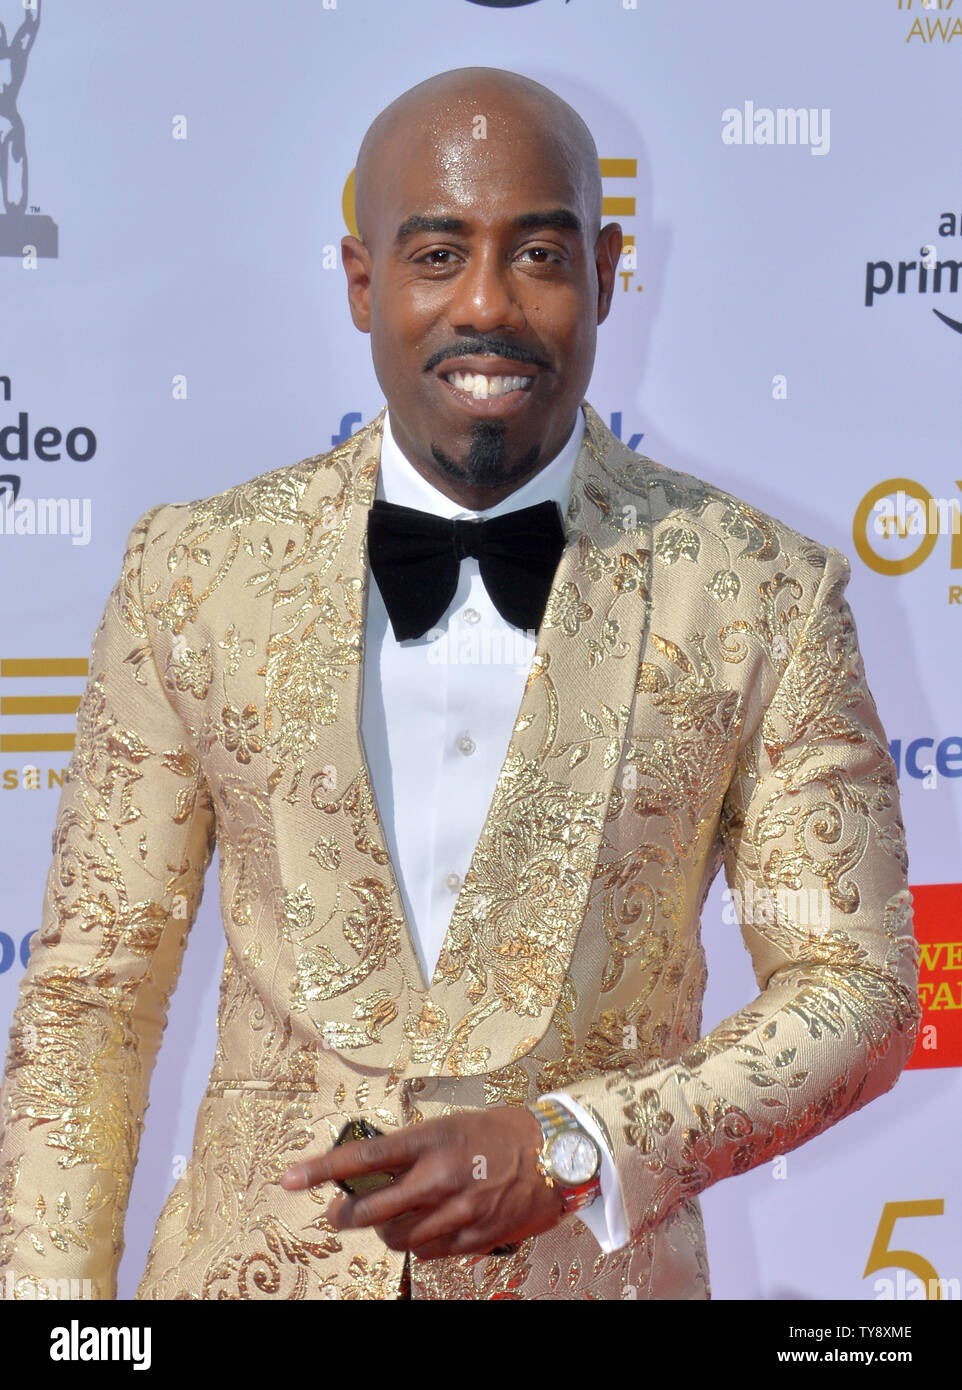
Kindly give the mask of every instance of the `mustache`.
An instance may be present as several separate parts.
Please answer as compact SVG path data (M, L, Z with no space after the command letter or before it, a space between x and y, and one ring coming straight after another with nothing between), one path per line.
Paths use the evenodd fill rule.
M489 355L549 370L551 365L544 358L519 344L499 339L479 339L463 339L447 348L438 350L430 356L423 369L427 373L443 361L466 356L476 356Z

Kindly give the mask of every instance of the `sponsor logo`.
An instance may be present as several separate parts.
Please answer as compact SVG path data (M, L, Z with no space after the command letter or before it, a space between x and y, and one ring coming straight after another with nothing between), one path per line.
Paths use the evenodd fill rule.
M955 38L962 39L962 16L949 14L955 7L955 0L897 0L897 8L908 18L911 11L911 22L904 41L912 46L949 43Z
M925 782L930 787L937 786L939 777L954 778L962 777L962 737L949 735L938 742L933 737L917 737L905 743L899 738L892 739L889 744L889 750L896 765L897 774L901 776L903 769L909 777Z
M917 255L910 259L893 261L888 259L866 261L864 285L864 304L866 308L875 308L877 301L892 295L914 298L958 294L962 263L953 254L941 254L937 242L921 244ZM939 214L937 237L944 240L962 236L962 212L944 211ZM933 315L951 330L962 333L962 321L931 304ZM954 307L952 301L944 300L944 307ZM954 252L955 246L943 247L943 251Z
M331 447L337 447L351 437L364 421L365 417L360 411L349 411L342 415L338 430L331 437ZM631 451L638 451L645 432L627 432L627 440L623 434L623 411L611 411L609 419L609 427L617 439L624 440ZM0 476L0 489L3 485L3 478Z
M16 422L0 425L0 463L28 463L32 458L44 463L56 463L68 460L75 463L87 463L93 459L97 450L97 438L90 426L80 425L66 430L50 425L38 426L32 422L28 411L18 411ZM6 375L0 375L0 399L5 405L12 399L12 379Z
M75 718L70 718L70 728L63 728L63 716L75 717L80 703L80 693L65 690L61 683L76 678L86 678L89 672L89 660L77 658L2 658L0 662L0 754L72 752L75 741ZM8 790L20 786L37 790L41 785L40 769L35 767L15 768L0 769L0 786ZM51 767L47 780L50 785L62 785L63 768L57 774ZM53 729L46 726L51 716L60 727ZM48 681L56 683L52 693Z
M38 206L29 202L27 134L19 107L19 97L26 73L28 60L36 40L41 18L41 0L20 0L22 18L10 35L0 19L0 201L0 256L20 257L25 266L33 268L38 257L55 258L58 254L58 228L51 218L43 214Z
M0 930L0 977L13 969L18 960L24 969L27 964L30 952L30 942L35 929L31 930L20 937L19 943L5 931ZM10 1292L8 1287L7 1297L13 1298L23 1296Z
M939 546L943 555L948 551L949 570L962 570L962 478L953 483L959 495L934 496L922 483L910 478L896 477L881 481L868 490L857 505L853 518L852 533L855 550L864 564L876 573L890 577L905 575L923 564ZM948 586L948 603L962 605L962 583Z
M919 943L920 959L919 997L923 1015L916 1046L907 1066L913 1069L962 1066L962 883L913 886L915 934Z
M88 545L91 539L92 500L88 497L68 496L21 496L22 476L20 472L0 473L0 537L23 537L48 536L69 537L73 545ZM17 413L16 423L0 424L0 466L29 464L34 460L44 463L86 463L94 458L97 448L96 435L90 427L82 425L65 430L52 425L37 425L25 409ZM12 385L10 376L0 376L0 400L7 404L11 399ZM61 484L66 475L57 473Z

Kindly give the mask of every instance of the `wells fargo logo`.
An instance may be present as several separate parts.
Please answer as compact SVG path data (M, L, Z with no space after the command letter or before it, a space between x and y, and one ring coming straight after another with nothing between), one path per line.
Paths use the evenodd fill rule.
M912 888L915 911L915 929L920 951L919 997L923 1012L918 1041L907 1067L914 1068L962 1066L962 883L916 886Z
M853 519L853 542L860 559L874 572L888 576L904 575L917 568L931 556L943 536L951 570L962 570L962 479L954 483L960 494L953 497L936 497L922 484L910 478L895 477L883 481L870 488L858 504ZM962 604L962 587L962 583L949 585L948 603Z

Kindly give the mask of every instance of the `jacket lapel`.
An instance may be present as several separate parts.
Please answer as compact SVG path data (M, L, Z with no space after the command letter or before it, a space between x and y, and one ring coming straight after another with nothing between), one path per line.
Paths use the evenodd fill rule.
M585 402L586 431L573 471L567 534L510 745L429 988L423 978L370 786L360 730L365 605L367 596L366 519L375 491L384 413L340 448L321 458L302 498L305 543L286 558L276 592L267 663L266 716L273 747L284 756L272 778L275 830L284 883L281 924L296 953L293 1009L308 1011L324 1042L362 1066L386 1067L409 1076L482 1073L505 1065L532 1050L553 1017L582 925L615 775L619 767L648 619L651 555L647 492L640 460L618 441Z

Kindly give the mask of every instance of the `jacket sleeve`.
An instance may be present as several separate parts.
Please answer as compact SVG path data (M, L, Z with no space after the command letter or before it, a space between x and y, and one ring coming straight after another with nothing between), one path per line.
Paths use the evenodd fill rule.
M140 575L157 507L143 515L129 536L122 571L93 638L89 678L79 708L75 748L64 780L39 928L34 934L10 1034L0 1116L0 1277L16 1297L115 1297L125 1214L152 1073L188 932L197 912L212 848L214 816L209 793L184 728L168 699L150 645Z
M657 1226L673 1209L715 1182L792 1150L892 1087L912 1052L921 1014L917 994L918 960L907 881L907 858L894 767L864 674L852 616L843 596L849 565L838 551L829 551L825 571L794 651L787 658L772 698L746 741L726 796L719 827L726 877L761 993L681 1055L587 1078L565 1088L610 1134L633 1238Z

